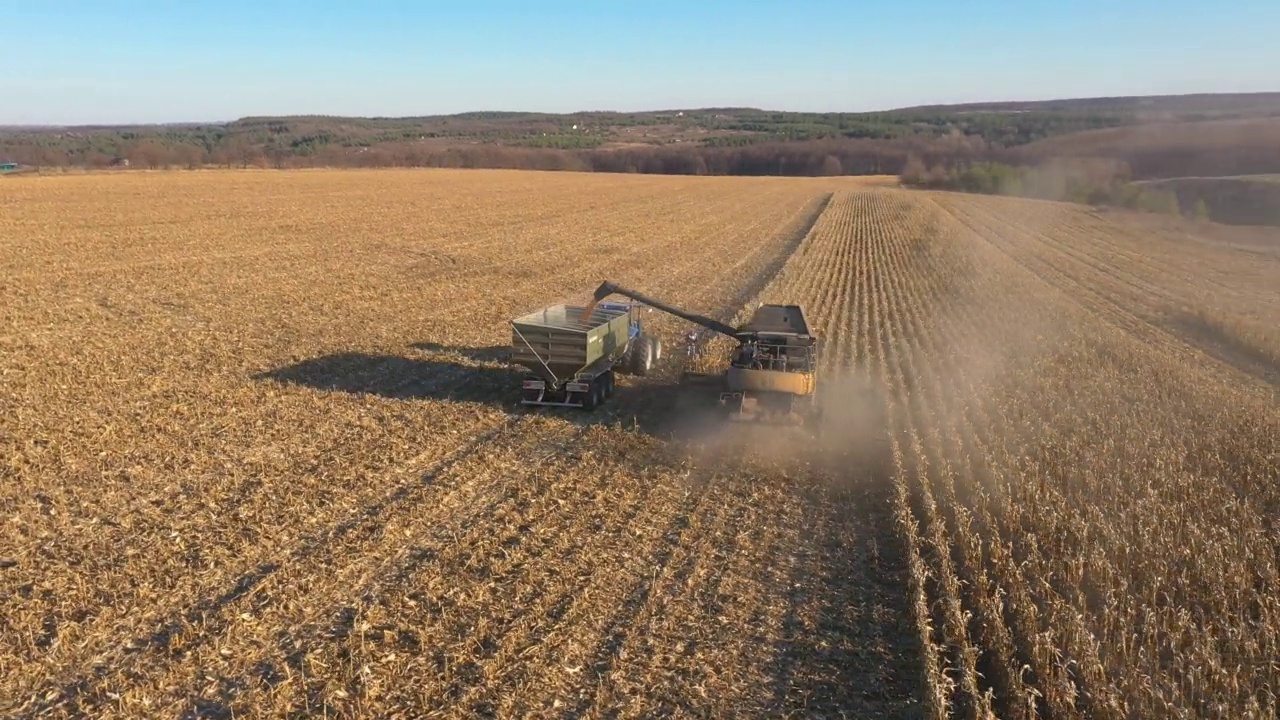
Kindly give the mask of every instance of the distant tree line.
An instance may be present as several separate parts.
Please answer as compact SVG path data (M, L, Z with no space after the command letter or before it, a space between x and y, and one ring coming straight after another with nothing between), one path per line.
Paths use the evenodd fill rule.
M984 145L952 139L762 141L738 146L685 143L607 148L592 147L590 143L562 142L555 139L524 144L384 142L359 148L325 143L299 153L296 146L261 145L234 137L212 148L151 138L131 141L112 151L90 148L70 150L49 144L0 144L0 157L28 165L44 167L74 166L106 169L127 158L130 168L193 168L201 166L283 168L316 167L447 167L574 170L604 172L706 175L788 175L897 174L912 151L954 159L977 157Z
M107 167L127 158L131 166L152 168L209 165L272 166L352 165L471 166L490 162L502 167L571 166L580 169L623 172L674 172L694 174L817 174L833 172L838 163L842 173L897 173L909 150L946 153L960 140L966 154L973 147L1007 148L1065 132L1126 125L1132 119L1122 113L1005 113L949 114L944 111L872 113L805 113L713 108L687 112L539 114L533 113L477 113L421 118L250 117L226 124L114 128L90 128L0 133L0 160L39 166ZM523 150L563 150L571 154L555 158Z
M1056 159L1118 161L1132 180L1190 176L1280 173L1280 116L1197 123L1134 124L1130 115L1089 111L964 113L930 110L857 114L772 113L748 109L709 109L690 113L584 113L563 116L528 113L479 113L433 118L246 118L229 124L0 132L0 161L39 167L71 166L101 168L124 164L134 168L257 167L445 167L533 169L704 175L848 175L885 174L940 178L985 187L984 167L1036 168ZM626 142L628 129L644 126L654 133L647 142ZM1019 183L1033 182L1022 174Z

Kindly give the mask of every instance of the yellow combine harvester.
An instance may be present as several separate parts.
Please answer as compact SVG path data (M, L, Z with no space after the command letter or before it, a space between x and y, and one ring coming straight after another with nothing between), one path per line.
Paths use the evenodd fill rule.
M728 365L722 372L707 373L684 370L681 379L682 391L700 395L709 395L731 420L795 424L816 427L822 413L816 398L820 340L812 333L801 305L762 304L748 322L738 328L664 304L610 282L605 282L596 291L589 309L609 295L618 294L732 338L736 344L730 354Z

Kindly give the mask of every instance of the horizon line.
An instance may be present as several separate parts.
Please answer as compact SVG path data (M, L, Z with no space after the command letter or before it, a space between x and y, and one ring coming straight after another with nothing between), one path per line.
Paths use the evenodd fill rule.
M783 110L746 105L722 105L695 107L656 108L643 110L582 109L563 112L528 110L476 109L453 112L412 115L353 115L314 113L274 114L248 114L231 119L179 120L152 122L100 123L28 123L0 124L0 129L64 129L68 130L223 125L255 119L321 118L326 119L377 120L445 119L478 114L496 114L565 117L594 114L647 115L724 110L731 111L749 111L820 115L859 114L873 114L995 105L1038 105L1065 102L1077 102L1207 97L1236 97L1280 95L1280 89L1236 92L1202 92L1138 95L1065 96L1047 99L1006 99L910 105L873 110L831 110L827 111Z

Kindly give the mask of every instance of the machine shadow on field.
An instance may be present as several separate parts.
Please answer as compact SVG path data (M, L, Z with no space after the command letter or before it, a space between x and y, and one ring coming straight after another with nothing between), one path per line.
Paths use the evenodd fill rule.
M527 373L523 367L505 363L507 347L457 347L425 342L409 346L421 352L421 356L342 352L301 361L253 375L254 380L306 387L321 391L372 396L395 400L483 404L509 414L540 414L581 426L615 427L671 440L674 388L650 381L637 383L630 376L621 379L615 396L592 412L577 408L531 407L519 404L521 382Z
M517 370L499 366L468 363L464 357L451 358L446 356L410 357L352 352L342 352L302 361L254 375L255 380L273 381L325 391L374 396L398 400L435 400L461 402L479 402L506 406L505 400L514 398L513 388L518 388L521 376Z
M467 347L463 346L455 346L429 341L422 341L410 344L411 349L424 352L459 355L475 361L492 361L505 360L509 355L512 349L507 345Z

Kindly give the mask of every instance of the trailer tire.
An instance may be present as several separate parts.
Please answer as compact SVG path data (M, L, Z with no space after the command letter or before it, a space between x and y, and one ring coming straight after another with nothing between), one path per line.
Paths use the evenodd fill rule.
M615 385L615 377L613 371L608 371L601 376L600 381L603 387L602 397L606 399L611 397L614 395Z
M653 356L653 361L656 362L660 360L662 356L662 344L660 338L652 338Z
M598 379L591 382L589 388L583 395L583 404L582 409L589 412L594 410L599 403L602 388Z

